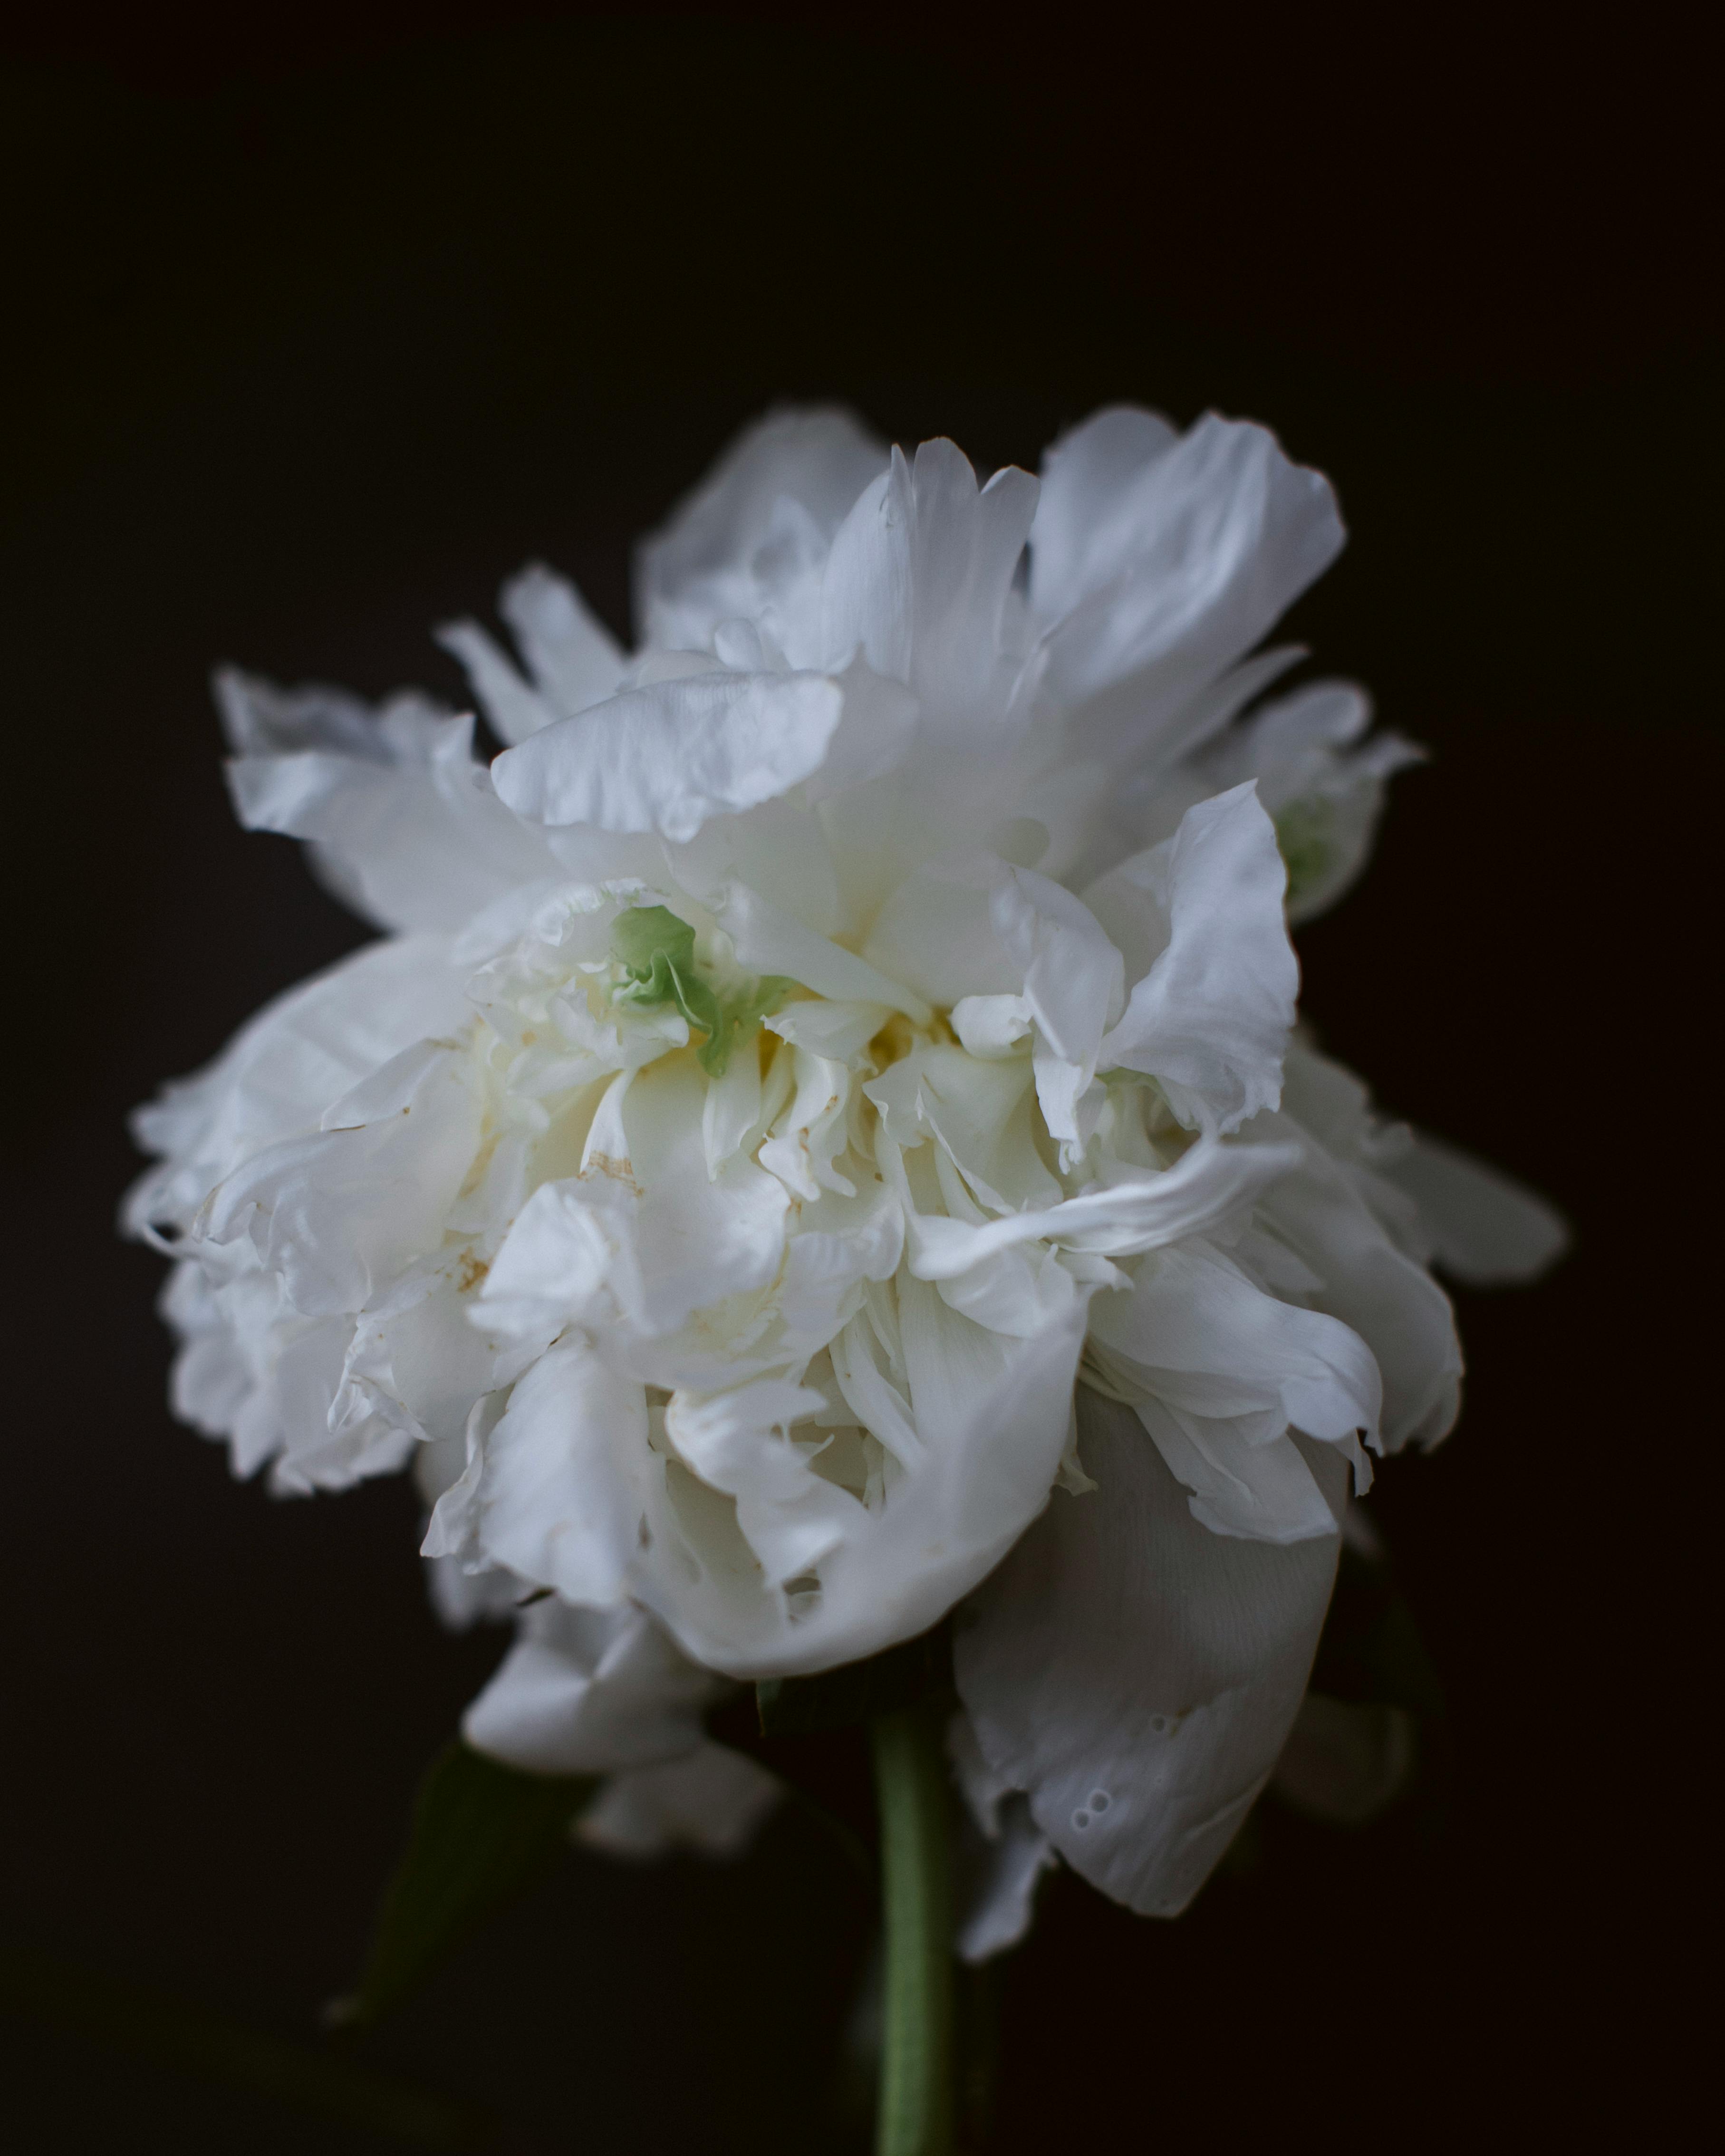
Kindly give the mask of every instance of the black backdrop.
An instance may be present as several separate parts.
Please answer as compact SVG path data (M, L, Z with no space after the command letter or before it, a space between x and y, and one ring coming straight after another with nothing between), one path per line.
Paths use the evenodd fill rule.
M1353 543L1292 625L1434 755L1398 783L1376 865L1340 911L1301 934L1307 1009L1388 1104L1517 1169L1570 1211L1579 1252L1547 1286L1463 1302L1471 1404L1440 1454L1390 1466L1373 1500L1450 1693L1456 1763L1448 1810L1348 1837L1271 1819L1255 1870L1218 1880L1177 1927L1137 1922L1062 1878L1008 1976L1000 2151L1203 2137L1447 2145L1459 2130L1545 2136L1657 2119L1668 2105L1702 1847L1685 1820L1711 1697L1689 1647L1712 1397L1682 1362L1706 1322L1685 1286L1704 1260L1710 1088L1685 1012L1712 998L1716 728L1697 652L1719 498L1686 55L1645 13L1585 44L1449 11L1381 28L1142 27L1124 43L1094 18L932 23L896 8L818 33L763 11L608 23L501 8L321 15L270 25L54 23L19 33L3 82L8 284L4 670L9 696L10 1245L3 1912L13 1942L299 2035L352 1970L416 1775L501 1650L499 1635L444 1635L424 1603L404 1486L279 1505L167 1417L155 1258L112 1240L127 1106L207 1056L263 998L360 940L285 842L239 834L223 796L206 674L228 657L280 678L460 690L426 632L543 555L624 627L628 549L742 421L778 397L842 396L900 439L950 432L981 465L1019 460L1105 398L1260 416L1337 482ZM742 1866L630 1871L576 1859L368 2045L369 2059L501 2106L560 2149L829 2146L820 2107L865 1927L819 1835L787 1815ZM6 2025L8 2107L49 2150L158 2134L190 2149L373 2146L23 2021Z

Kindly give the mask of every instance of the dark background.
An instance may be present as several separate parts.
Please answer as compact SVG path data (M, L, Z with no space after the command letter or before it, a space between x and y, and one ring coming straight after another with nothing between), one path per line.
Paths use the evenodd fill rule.
M1514 15L1107 23L1083 12L985 22L888 7L818 32L770 10L608 22L501 6L298 11L280 23L46 18L12 34L0 95L6 212L4 679L9 695L9 1384L2 1916L13 1943L311 2039L318 2004L352 1977L416 1776L501 1650L501 1635L444 1635L422 1595L405 1486L279 1505L167 1417L156 1258L112 1239L113 1206L135 1168L121 1116L281 987L361 940L285 843L239 833L223 795L207 671L227 658L283 679L461 690L427 632L543 555L624 628L629 549L739 424L778 397L843 397L903 441L950 432L981 465L1019 461L1104 399L1260 417L1337 483L1353 543L1292 625L1434 755L1398 782L1376 865L1338 913L1301 933L1307 1011L1386 1103L1523 1173L1570 1212L1579 1251L1547 1286L1463 1302L1471 1404L1440 1455L1392 1464L1372 1500L1449 1693L1455 1764L1446 1813L1409 1811L1358 1837L1267 1817L1256 1868L1218 1880L1176 1927L1136 1921L1063 1877L1008 1974L1000 2152L1202 2138L1213 2148L1662 2133L1676 2102L1709 1825L1691 1814L1717 1693L1693 1656L1714 1402L1684 1360L1705 1331L1713 1065L1688 1014L1716 1000L1717 719L1701 630L1717 584L1720 476L1700 198L1699 58L1645 8L1563 33ZM787 1815L742 1866L629 1871L579 1858L367 2045L370 2061L495 2104L570 2150L815 2148L865 1922L820 1835ZM20 2020L5 2025L6 2108L46 2151L156 2135L190 2150L381 2146Z

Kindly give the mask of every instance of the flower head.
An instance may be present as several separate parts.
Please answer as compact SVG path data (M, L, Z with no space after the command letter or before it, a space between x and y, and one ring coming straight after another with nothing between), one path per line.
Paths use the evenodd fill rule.
M372 712L345 695L221 677L235 804L249 826L292 834L385 939L265 1009L212 1067L139 1116L159 1165L131 1194L131 1224L172 1250L176 1408L285 1489L331 1488L412 1463L433 1508L426 1543L451 1609L530 1603L517 1645L468 1718L471 1741L525 1765L622 1776L600 1816L732 1839L761 1791L699 1728L716 1681L817 1671L909 1639L959 1606L956 1753L979 1816L1009 1849L974 1938L1004 1943L1048 1846L1135 1908L1173 1910L1191 1896L1271 1768L1301 1698L1333 1573L1339 1519L1376 1454L1442 1436L1455 1414L1461 1360L1431 1256L1518 1275L1552 1254L1558 1231L1538 1204L1373 1116L1357 1081L1297 1041L1289 917L1331 902L1361 867L1388 773L1413 755L1337 684L1260 701L1298 652L1254 647L1343 543L1331 490L1255 426L1112 409L983 486L949 441L891 453L841 413L783 413L749 432L640 556L641 649L626 656L566 583L530 568L502 594L516 657L470 622L444 631L505 750L488 770L472 757L472 721L405 696Z

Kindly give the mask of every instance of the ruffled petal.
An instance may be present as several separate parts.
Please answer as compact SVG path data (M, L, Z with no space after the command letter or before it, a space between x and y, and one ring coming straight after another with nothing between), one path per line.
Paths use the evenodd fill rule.
M1083 1320L1082 1298L1069 1295L1065 1314L1030 1339L999 1334L950 1309L934 1291L901 1273L897 1278L898 1362L882 1368L880 1344L865 1314L855 1317L833 1347L833 1367L859 1418L897 1457L878 1503L851 1500L847 1532L821 1563L818 1592L792 1604L770 1591L724 1500L671 1469L663 1503L649 1514L651 1537L637 1590L697 1660L739 1678L798 1674L860 1658L927 1629L988 1572L1047 1499L1064 1448Z
M213 1187L262 1148L290 1136L315 1130L329 1105L404 1048L422 1039L456 1030L466 1019L465 970L452 966L446 939L418 936L373 943L277 998L247 1022L214 1062L193 1077L169 1083L158 1100L135 1111L131 1127L141 1148L164 1157L129 1193L121 1218L131 1233L143 1235L166 1229L183 1234Z
M1127 1291L1103 1297L1092 1316L1092 1337L1108 1351L1111 1369L1127 1367L1146 1391L1193 1414L1232 1416L1276 1409L1282 1420L1325 1442L1343 1441L1357 1432L1376 1441L1383 1389L1375 1362L1362 1338L1336 1318L1266 1294L1223 1253L1194 1240L1159 1252L1139 1265Z
M1280 1100L1283 1059L1295 1013L1299 973L1281 910L1286 876L1270 821L1248 784L1189 809L1173 839L1122 865L1086 893L1086 902L1130 963L1166 937L1148 969L1135 983L1124 1017L1101 1045L1100 1063L1149 1073L1161 1080L1176 1111L1193 1122L1227 1132Z
M355 1312L414 1260L440 1247L447 1214L479 1147L481 1107L462 1055L434 1040L406 1050L364 1083L364 1092L325 1112L343 1119L313 1136L288 1141L254 1155L211 1192L195 1225L197 1239L218 1247L244 1239L267 1270L280 1276L292 1307L311 1317Z
M1063 1858L1090 1881L1142 1914L1177 1915L1198 1891L1270 1776L1300 1704L1333 1582L1339 1535L1278 1547L1212 1534L1191 1517L1183 1493L1129 1409L1080 1389L1080 1443L1097 1489L1077 1498L1060 1492L964 1611L955 1639L956 1681L984 1757L1004 1786L1027 1790L1034 1818ZM1336 1455L1315 1446L1306 1455L1339 1520L1346 1467Z
M1391 1453L1410 1441L1430 1445L1448 1432L1459 1412L1462 1360L1450 1302L1430 1273L1397 1248L1343 1167L1308 1139L1300 1165L1266 1191L1259 1204L1265 1219L1309 1268L1320 1284L1307 1299L1357 1333L1370 1350L1383 1378L1382 1442ZM1264 1119L1267 1136L1291 1135L1298 1126L1281 1116Z
M1423 751L1390 732L1364 739L1372 711L1365 694L1348 683L1318 682L1266 705L1212 742L1179 774L1210 793L1255 779L1260 800L1274 822L1288 871L1287 913L1296 925L1330 908L1353 883L1367 861L1391 774L1423 759Z
M483 1466L470 1498L458 1486L441 1500L425 1547L428 1555L465 1546L534 1584L553 1588L565 1601L604 1608L624 1599L643 1511L648 1421L644 1389L605 1363L583 1335L568 1334L540 1357L516 1383L506 1409L484 1443Z
M1173 1168L1157 1173L1136 1174L1044 1209L1009 1214L978 1224L915 1210L906 1199L906 1245L911 1267L918 1278L947 1281L1003 1250L1044 1240L1067 1249L1113 1257L1139 1253L1215 1227L1243 1209L1294 1165L1300 1156L1291 1147L1267 1145L1228 1145L1212 1140L1194 1144Z

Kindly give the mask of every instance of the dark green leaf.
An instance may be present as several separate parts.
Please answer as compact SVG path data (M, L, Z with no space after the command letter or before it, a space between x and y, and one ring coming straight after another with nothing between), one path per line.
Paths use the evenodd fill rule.
M762 1734L774 1737L831 1730L860 1722L952 1691L950 1634L944 1622L929 1632L875 1656L809 1676L761 1681L757 1686L757 1704Z
M521 1895L549 1866L596 1785L591 1779L531 1775L503 1766L457 1741L436 1759L418 1792L405 1854L386 1892L367 1964L353 1995L332 2004L327 2017L336 2026L367 2026L393 2007L488 1919Z

